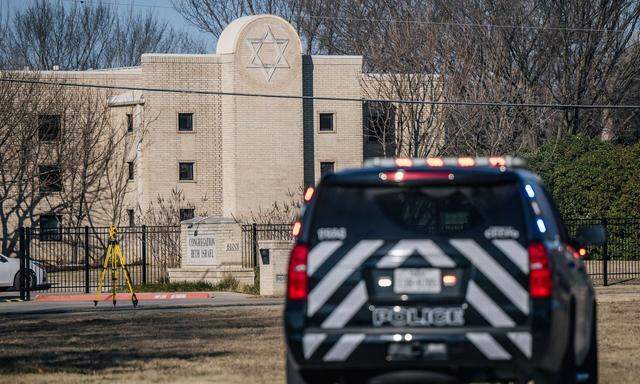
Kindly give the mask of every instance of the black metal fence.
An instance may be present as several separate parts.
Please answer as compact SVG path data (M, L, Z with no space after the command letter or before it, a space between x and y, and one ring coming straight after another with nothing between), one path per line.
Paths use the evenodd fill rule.
M602 245L588 248L589 258L585 262L588 273L595 284L607 285L626 282L640 278L640 218L603 218L601 219L576 219L566 220L567 229L570 235L574 236L580 227L599 224L604 226L607 232L607 243ZM242 226L243 239L242 244L243 266L248 267L255 267L258 253L258 240L281 240L292 239L290 224L250 224Z
M640 218L601 218L599 219L578 219L566 220L567 229L570 236L574 236L579 227L594 225L601 225L605 227L607 234L607 240L605 244L587 248L589 257L585 262L588 272L594 283L605 285L628 282L633 280L640 279Z
M241 247L242 257L242 265L246 268L253 268L257 265L258 249L258 242L266 240L292 240L291 225L289 224L257 224L255 223L242 225L242 243Z
M21 269L28 272L33 261L46 272L50 292L93 291L97 288L100 270L108 240L108 227L93 228L89 227L70 227L44 232L38 228L20 228L20 255L22 259ZM604 218L600 219L579 219L565 220L569 234L574 236L579 227L598 224L605 226L608 237L606 244L588 248L589 258L586 262L587 272L596 284L608 285L640 279L640 218ZM167 281L167 269L180 267L180 227L137 226L120 228L118 236L134 285ZM241 250L243 267L253 268L257 265L258 243L265 240L293 240L290 224L249 224L241 226L242 236ZM28 286L30 279L23 273L22 287ZM106 289L112 283L107 278ZM27 299L31 290L26 290Z
M28 271L36 266L46 272L46 282L37 276L35 284L23 273L22 287L29 287L24 294L28 300L31 290L39 290L43 286L50 286L48 292L75 292L82 291L89 293L97 288L101 268L107 246L109 235L109 227L65 227L53 230L42 230L38 228L20 228L20 255L22 259L22 271ZM138 226L118 228L118 240L123 252L133 285L162 282L167 280L167 268L180 267L180 228L172 226ZM107 290L111 284L110 279L106 279L105 284Z

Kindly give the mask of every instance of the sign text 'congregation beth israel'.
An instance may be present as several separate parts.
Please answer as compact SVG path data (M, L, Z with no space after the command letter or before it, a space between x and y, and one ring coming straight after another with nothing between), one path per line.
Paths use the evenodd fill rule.
M140 66L102 70L49 72L49 74L89 83L107 83L111 85L152 89L182 89L231 93L236 95L222 95L141 91L123 91L110 99L113 119L128 120L134 128L145 118L152 120L144 139L146 144L138 151L132 171L131 192L127 197L128 205L143 210L158 196L168 196L174 188L181 190L188 201L211 217L236 217L283 200L306 185L314 184L323 173L361 165L368 153L375 154L381 146L373 140L367 140L363 114L363 102L357 101L301 100L300 95L326 96L358 99L362 97L362 56L344 56L302 55L300 37L291 25L280 17L269 15L241 17L228 25L219 38L215 54L143 54ZM298 96L298 98L271 98L242 96L237 94L272 94Z

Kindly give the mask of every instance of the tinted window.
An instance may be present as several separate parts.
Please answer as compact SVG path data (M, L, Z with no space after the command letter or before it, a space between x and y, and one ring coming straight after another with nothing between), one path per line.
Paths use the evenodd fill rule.
M320 113L319 121L320 125L320 127L319 125L320 131L326 132L330 131L334 131L334 121L333 117L334 117L333 113Z
M127 128L127 132L133 132L133 118L132 114L126 114Z
M386 143L394 141L395 114L392 107L385 105L369 106L366 127L366 134L368 142L382 142Z
M40 215L40 240L45 241L57 241L61 240L60 225L61 220L59 216L54 214Z
M192 180L194 179L193 170L193 163L179 163L179 180Z
M179 113L178 120L178 130L181 131L193 131L193 114L191 113Z
M333 162L321 162L320 165L320 169L321 177L325 176L326 174L333 173L335 168L335 163Z
M519 191L515 183L506 184L473 186L432 186L407 188L399 187L372 187L368 188L356 187L332 186L322 188L319 193L312 222L312 242L316 240L317 228L345 228L349 237L390 239L399 238L418 238L435 236L454 237L484 237L484 231L491 227L509 227L516 230L521 234L525 234L523 212Z
M135 171L134 162L127 162L128 168L128 180L134 180L135 175Z
M62 184L60 170L59 166L55 165L43 165L39 166L39 170L40 192L43 193L58 192L62 190Z
M60 133L61 120L60 115L39 115L38 118L38 123L39 139L42 141L54 141L59 139Z
M135 226L135 213L133 209L129 209L127 210L128 222L128 226L132 227Z
M539 184L533 183L533 188L535 192L535 199L541 212L540 218L543 222L542 226L536 222L536 225L545 238L554 241L560 234L558 226L557 226L552 205L544 189Z
M189 220L194 218L194 209L188 208L186 209L180 209L179 213L180 217L180 221Z

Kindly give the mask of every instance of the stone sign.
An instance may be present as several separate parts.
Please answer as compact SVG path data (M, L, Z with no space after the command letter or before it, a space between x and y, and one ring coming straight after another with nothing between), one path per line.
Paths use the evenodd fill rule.
M193 232L187 234L186 255L182 262L187 265L216 265L215 239L213 234L206 234L198 233L197 235Z

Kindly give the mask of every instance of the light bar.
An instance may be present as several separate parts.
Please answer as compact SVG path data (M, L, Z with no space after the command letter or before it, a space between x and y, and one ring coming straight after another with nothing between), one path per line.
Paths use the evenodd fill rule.
M510 167L514 168L523 167L527 164L524 159L518 157L506 156L472 157L463 156L459 157L441 157L419 158L374 158L365 160L364 167L421 167L425 166L430 167L441 167L445 166L452 167Z

